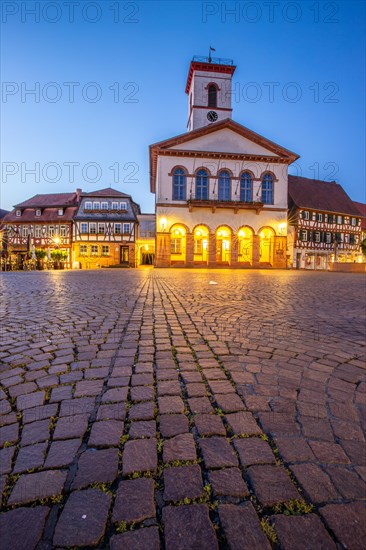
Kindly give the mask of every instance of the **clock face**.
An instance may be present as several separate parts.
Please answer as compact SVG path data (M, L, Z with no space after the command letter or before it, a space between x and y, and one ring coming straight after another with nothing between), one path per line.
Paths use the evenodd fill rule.
M215 122L218 118L218 114L214 111L209 111L207 114L207 119L211 122Z

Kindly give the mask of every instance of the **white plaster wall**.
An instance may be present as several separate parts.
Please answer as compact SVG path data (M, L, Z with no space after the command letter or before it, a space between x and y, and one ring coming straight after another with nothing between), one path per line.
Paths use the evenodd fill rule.
M205 135L178 145L172 146L171 149L190 150L206 151L248 154L256 154L277 157L277 155L265 148L241 136L237 133L227 128Z
M203 167L207 169L212 174L217 174L218 170L225 168L229 169L233 175L238 177L243 170L250 170L256 178L260 178L264 171L272 171L277 181L274 182L274 203L271 207L283 208L287 208L287 202L288 198L287 193L288 184L287 173L287 164L274 163L270 164L266 163L243 162L232 160L215 160L207 158L199 159L194 159L190 157L165 157L161 156L158 160L156 199L156 203L168 203L172 201L172 176L170 175L174 167L178 165L185 167L189 174L193 174L198 168ZM210 199L217 199L218 186L217 179L211 178L209 180ZM232 180L232 200L239 200L240 187L239 180ZM195 178L187 176L187 199L189 198L191 189L194 196L195 188ZM253 181L253 197L255 201L258 192L258 201L260 198L260 181Z
M208 91L207 86L211 83L215 83L219 88L217 96L217 108L231 108L231 100L232 96L231 92L232 88L232 75L217 72L195 71L193 76L189 93L192 92L192 105L204 106L208 106Z

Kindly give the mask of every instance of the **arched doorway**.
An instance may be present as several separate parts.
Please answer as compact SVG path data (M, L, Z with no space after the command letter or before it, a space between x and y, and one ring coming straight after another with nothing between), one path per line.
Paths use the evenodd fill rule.
M273 264L274 242L275 231L270 227L264 227L259 231L260 241L260 264Z
M171 265L184 265L186 260L186 229L181 225L175 225L170 229L171 238L170 247Z
M200 225L195 228L193 232L194 242L194 263L197 264L207 265L208 259L208 251L209 231L207 227L202 225Z
M249 227L246 226L239 229L238 234L238 261L241 266L251 266L253 257L253 230Z
M216 231L216 263L220 265L220 264L229 265L230 261L231 247L231 230L226 226L219 226Z

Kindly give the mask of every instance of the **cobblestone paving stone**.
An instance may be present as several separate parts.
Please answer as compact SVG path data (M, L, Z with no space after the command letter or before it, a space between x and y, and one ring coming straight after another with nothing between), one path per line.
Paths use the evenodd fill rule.
M133 550L265 549L364 549L366 536L366 368L364 276L286 271L167 270L140 269L73 272L2 273L0 364L0 483L1 490L0 539L6 550L43 550L88 547Z

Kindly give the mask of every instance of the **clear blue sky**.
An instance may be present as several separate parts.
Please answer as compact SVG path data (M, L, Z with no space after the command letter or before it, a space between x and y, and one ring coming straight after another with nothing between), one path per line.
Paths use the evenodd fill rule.
M365 3L361 1L331 2L300 1L296 2L153 2L120 2L113 0L68 3L62 0L55 2L2 2L2 45L1 64L3 85L1 111L2 208L7 209L37 193L73 191L77 186L89 191L110 185L133 196L145 212L154 210L154 198L149 189L148 145L186 131L187 97L184 91L188 68L192 55L207 55L209 44L216 49L215 56L232 58L237 66L234 79L233 119L302 156L293 171L307 177L339 181L353 199L365 202ZM39 86L36 96L24 93ZM74 162L74 181L70 181L71 166ZM27 172L36 165L36 175ZM27 12L35 9L40 11L35 15Z

